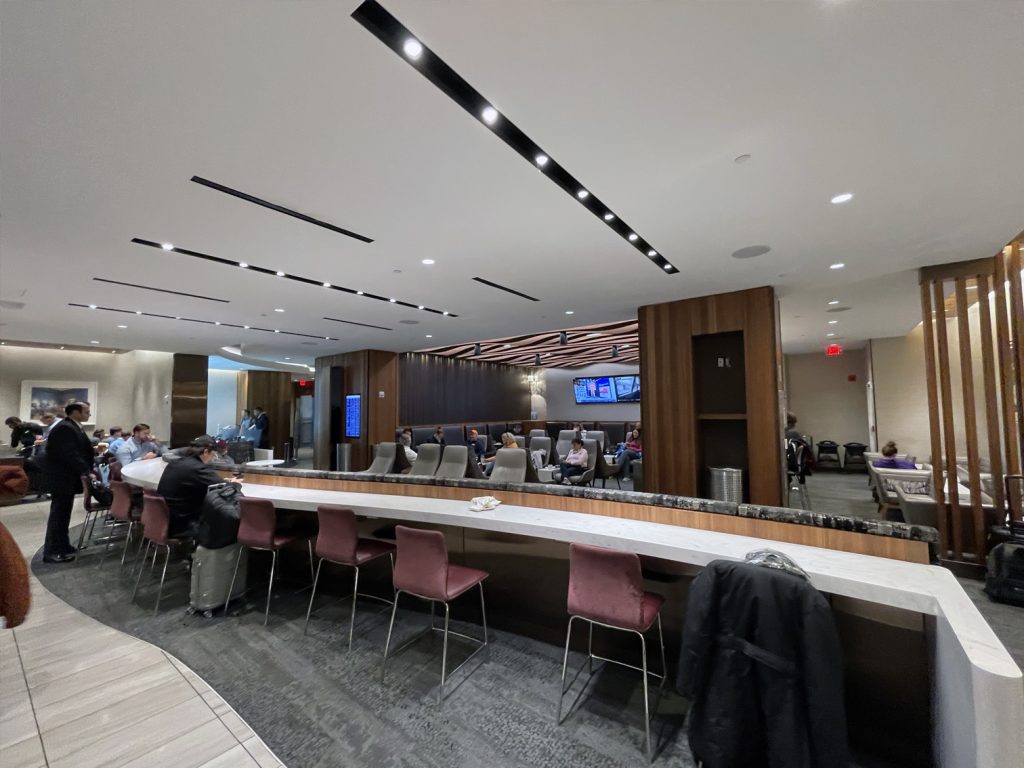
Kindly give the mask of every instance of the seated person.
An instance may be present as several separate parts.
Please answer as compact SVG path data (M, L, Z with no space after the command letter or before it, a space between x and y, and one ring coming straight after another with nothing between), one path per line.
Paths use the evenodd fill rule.
M209 486L226 482L233 482L236 478L222 479L210 465L217 455L215 439L208 435L202 435L192 440L188 448L181 451L181 459L166 463L156 491L166 500L170 514L169 536L194 535L200 518L205 497Z
M882 447L881 452L884 458L873 461L873 466L880 468L893 469L916 469L916 464L908 459L902 459L896 458L898 451L895 442L890 441Z
M123 466L139 460L151 459L164 454L164 448L150 435L150 426L140 422L133 427L132 436L121 443L115 453L117 459Z
M409 437L409 444L412 448L413 440L413 431L411 427L407 427L403 429L401 434Z
M92 434L91 441L94 446L102 442L106 442L106 432L102 429L96 429Z
M501 435L502 448L517 448L518 446L515 440L515 436L511 432L506 432ZM496 451L495 454L484 459L485 462L484 471L485 476L490 477L496 461Z
M23 422L20 418L13 416L6 419L4 424L11 429L11 447L19 449L19 455L28 455L32 450L37 438L41 438L43 434L43 426L30 422Z
M44 437L48 436L49 431L61 420L52 414L46 413L40 417L40 423L42 424Z
M515 436L524 436L524 432L523 427L521 423L517 423L512 425L511 433Z
M582 438L576 436L572 441L572 446L569 452L560 464L560 470L562 478L562 482L568 482L568 478L574 476L583 474L587 468L589 460L588 452L583 446Z
M415 462L418 453L411 447L411 434L403 431L399 438L399 444L403 449L406 457L410 463Z
M478 439L479 435L478 431L474 429L469 430L466 446L474 453L477 460L480 461L483 457L485 452Z
M108 446L108 453L115 454L117 450L124 441L123 431L121 427L117 426L114 426L109 429Z
M622 449L616 458L616 475L620 477L626 473L631 461L642 458L642 447L640 429L636 428L631 431L627 437Z
M587 430L584 429L581 423L578 422L573 424L572 429L576 432L576 436L581 439L586 439Z
M785 434L785 440L797 440L803 442L805 437L796 429L797 417L792 413L787 413L787 428Z
M446 444L444 437L444 430L442 426L438 426L429 441L430 442L444 446Z

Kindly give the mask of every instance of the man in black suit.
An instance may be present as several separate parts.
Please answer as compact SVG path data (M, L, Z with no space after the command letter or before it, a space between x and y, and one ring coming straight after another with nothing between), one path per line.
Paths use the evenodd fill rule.
M76 495L83 492L82 476L90 473L93 465L94 451L90 440L80 425L88 420L91 414L89 402L77 402L65 406L66 418L55 424L49 433L47 441L47 472L51 496L51 502L42 561L49 563L60 563L74 561L76 549L70 545L68 529Z
M260 440L257 447L261 449L270 449L269 432L269 418L261 406L255 406L253 410L254 418L254 428L260 430Z

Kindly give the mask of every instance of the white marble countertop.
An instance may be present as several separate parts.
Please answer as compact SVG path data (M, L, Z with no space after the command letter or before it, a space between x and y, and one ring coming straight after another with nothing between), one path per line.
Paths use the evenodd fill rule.
M964 717L975 722L976 739L936 747L956 758L939 760L943 766L1024 766L1024 679L1020 670L950 571L945 568L692 528L595 515L502 504L494 510L470 513L468 501L284 487L242 482L244 496L267 499L284 508L313 511L320 505L339 505L365 516L469 528L568 542L579 542L616 548L701 567L716 558L741 559L751 550L769 547L787 554L807 572L814 586L821 591L931 615L947 625L956 647L944 647L939 627L937 664L955 665L958 658L968 663L960 671L938 670L936 695L945 700L937 702L937 719L958 719L957 732L964 727ZM136 462L121 470L126 480L145 487L155 487L165 464L159 459ZM993 745L1001 742L1000 750L1013 750L1013 763ZM976 759L967 759L968 752L976 752ZM943 690L944 680L955 686Z

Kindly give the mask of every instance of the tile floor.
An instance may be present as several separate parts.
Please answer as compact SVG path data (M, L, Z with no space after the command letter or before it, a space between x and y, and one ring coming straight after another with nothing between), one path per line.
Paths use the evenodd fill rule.
M0 630L0 766L7 768L69 767L226 768L269 768L283 765L254 732L214 690L179 660L156 647L87 617L51 594L32 576L32 608L24 624L12 630ZM0 507L0 519L11 531L27 559L41 546L46 521L39 504Z

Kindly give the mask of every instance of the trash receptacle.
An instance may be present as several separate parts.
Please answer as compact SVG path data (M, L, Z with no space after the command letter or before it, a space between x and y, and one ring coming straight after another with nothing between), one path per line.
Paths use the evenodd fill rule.
M711 499L729 502L743 503L743 473L742 469L723 467L712 467L708 469L710 474L709 493Z
M352 447L350 443L339 443L335 445L335 471L346 472L351 472L351 449Z

